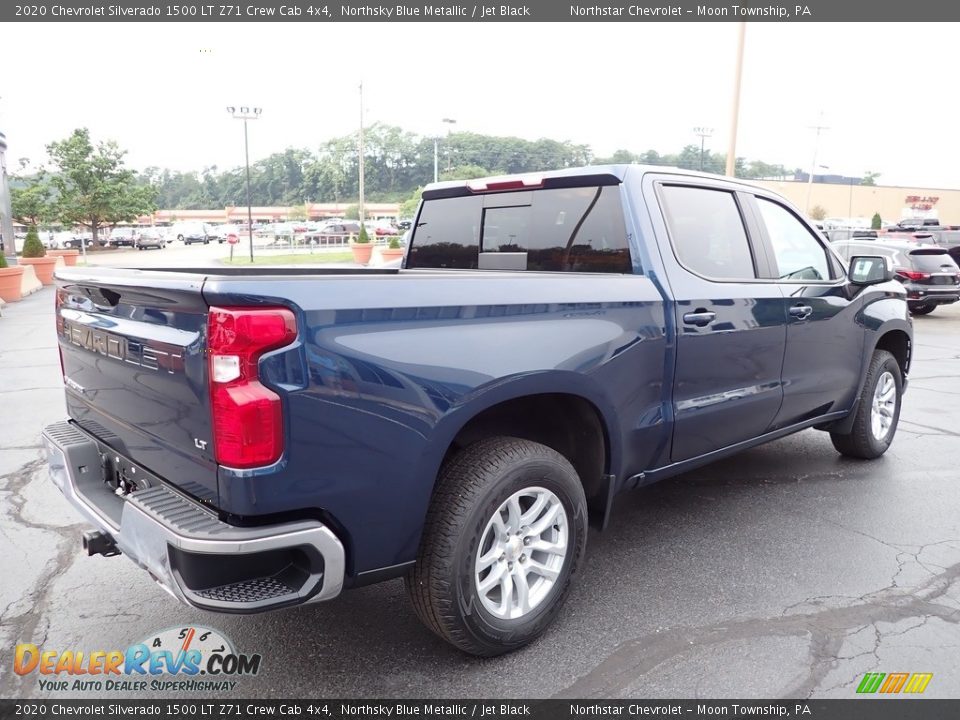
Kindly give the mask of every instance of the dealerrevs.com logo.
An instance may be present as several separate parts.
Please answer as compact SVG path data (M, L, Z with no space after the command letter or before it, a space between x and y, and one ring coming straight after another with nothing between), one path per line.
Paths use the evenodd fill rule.
M17 644L14 656L14 672L21 676L37 673L39 689L49 691L113 691L118 692L161 691L231 691L239 684L235 677L256 675L260 671L262 658L260 654L237 653L231 641L219 631L204 627L194 626L167 629L151 635L123 650L56 650L42 648L30 643Z

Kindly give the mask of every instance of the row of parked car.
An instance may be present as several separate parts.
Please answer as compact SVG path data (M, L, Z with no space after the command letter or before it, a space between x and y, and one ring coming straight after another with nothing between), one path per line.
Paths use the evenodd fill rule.
M896 226L881 230L852 229L845 235L832 230L824 232L845 260L858 255L882 255L890 258L898 280L905 286L909 310L915 315L927 315L941 305L953 304L960 301L960 238L954 230L943 226L922 225L916 227Z
M183 222L169 226L136 228L121 226L101 231L98 237L98 245L105 247L133 247L138 249L161 248L175 240L187 245L194 244L225 243L230 235L236 235L238 239L246 237L249 231L246 225L230 224L212 224L196 222ZM337 218L332 218L319 222L282 222L267 224L255 224L253 230L255 237L261 240L293 239L319 243L324 238L357 236L360 231L360 222ZM91 232L77 233L69 231L41 233L41 239L47 248L80 248L82 243L91 248L93 242ZM365 223L368 233L376 237L389 237L398 235L410 227L410 220L395 223L389 220L372 220Z

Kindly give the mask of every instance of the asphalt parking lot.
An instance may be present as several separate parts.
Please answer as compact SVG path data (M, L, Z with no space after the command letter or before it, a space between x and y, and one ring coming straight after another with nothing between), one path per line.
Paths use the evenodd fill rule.
M480 660L464 656L427 632L414 617L399 581L352 591L329 603L250 617L210 614L178 605L126 559L83 556L79 542L84 525L47 479L39 441L40 428L65 416L54 330L52 289L46 289L6 309L0 320L0 668L0 697L101 697L104 693L42 691L35 673L21 678L12 671L12 650L17 643L86 651L122 649L165 628L198 625L220 629L240 651L264 655L260 675L241 679L233 697L614 697L851 697L864 672L931 672L926 697L960 697L960 313L960 307L942 308L915 321L915 358L897 437L890 451L875 463L844 460L833 449L827 435L811 430L620 498L608 530L591 534L583 569L559 621L533 646L500 659ZM115 692L114 697L144 697L133 692ZM186 693L175 697L210 697L210 693Z

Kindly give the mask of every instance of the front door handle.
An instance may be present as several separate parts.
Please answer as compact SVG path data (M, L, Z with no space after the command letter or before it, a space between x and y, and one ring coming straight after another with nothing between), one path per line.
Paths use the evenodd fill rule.
M812 314L813 310L812 306L802 305L795 305L789 309L789 313L791 316L800 320L804 320Z
M685 324L703 327L711 323L717 318L715 312L699 309L695 312L687 313L683 315L683 320Z

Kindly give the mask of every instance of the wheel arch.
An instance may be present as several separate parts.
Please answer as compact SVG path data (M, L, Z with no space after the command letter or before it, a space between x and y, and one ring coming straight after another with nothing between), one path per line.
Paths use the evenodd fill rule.
M912 335L902 328L896 327L891 327L878 336L870 355L877 350L885 350L891 353L896 359L900 368L902 376L906 380L912 357Z
M432 432L433 437L422 462L419 477L429 478L431 497L444 464L454 453L487 437L502 436L518 437L540 443L552 448L568 459L577 471L593 512L607 513L610 479L619 473L621 444L617 414L612 404L594 381L584 375L575 373L541 373L499 382L475 390L468 399L441 419Z

